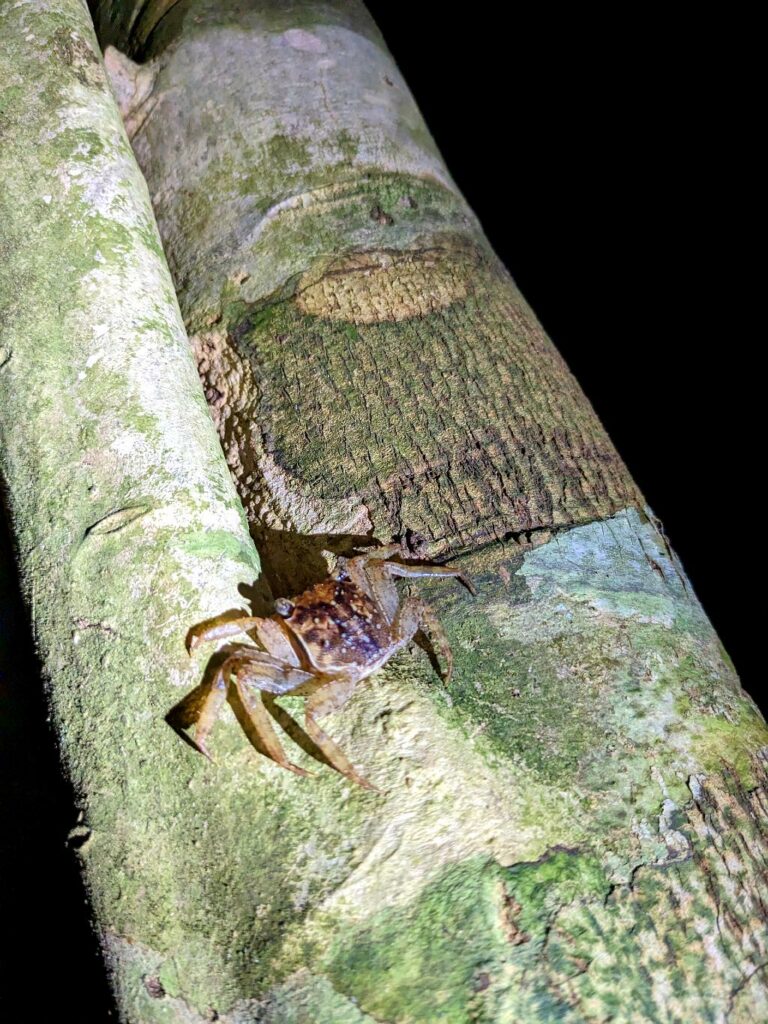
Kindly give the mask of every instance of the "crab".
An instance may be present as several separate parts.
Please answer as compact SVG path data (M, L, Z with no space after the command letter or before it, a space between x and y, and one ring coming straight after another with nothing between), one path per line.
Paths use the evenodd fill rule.
M335 574L290 600L282 598L275 601L275 614L269 617L236 615L230 612L194 626L187 635L186 644L189 654L202 643L253 632L262 649L246 643L228 643L215 654L209 683L205 683L194 714L195 732L193 746L210 758L206 740L226 699L230 699L252 744L284 769L304 776L312 774L288 760L272 724L272 719L317 759L364 788L375 790L318 724L318 719L339 708L349 699L358 684L383 666L395 653L405 647L420 629L429 638L434 653L445 661L444 680L450 682L453 660L448 640L432 609L421 598L410 594L401 602L395 583L395 578L456 578L474 594L474 586L462 572L448 565L408 564L392 556L405 557L400 546L392 544L349 558L338 558ZM286 695L306 697L304 731L275 700Z

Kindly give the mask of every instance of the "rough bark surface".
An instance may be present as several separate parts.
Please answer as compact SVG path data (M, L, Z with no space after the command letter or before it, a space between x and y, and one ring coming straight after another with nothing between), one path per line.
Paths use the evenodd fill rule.
M189 917L210 869L207 856L194 873L186 861L200 830L216 820L219 794L208 786L192 822L184 809L199 766L163 719L169 707L200 678L200 664L191 664L182 646L189 623L230 601L239 583L258 575L258 559L204 403L146 190L123 130L87 12L79 0L0 4L0 423L2 476L22 575L64 763L77 793L69 840L78 847L102 940L116 931L150 943ZM141 978L128 978L119 963L111 962L126 1020ZM36 1019L34 992L29 992L29 1017Z
M460 553L481 586L478 602L437 587L433 596L457 654L457 674L449 695L443 696L413 661L399 660L339 718L336 734L387 792L386 800L351 795L369 808L346 833L353 854L332 883L328 848L306 864L330 883L310 896L281 941L258 1001L237 1011L270 1022L319 1021L745 1021L765 1013L766 996L764 724L742 691L676 560L585 399L493 253L438 159L406 88L373 29L352 5L215 5L179 4L141 48L153 76L153 107L132 141L148 181L211 408L275 592L291 593L326 571L319 553L331 534L401 536L424 554Z
M68 727L101 812L79 853L97 886L96 901L126 1020L298 1024L714 1021L745 1024L768 1014L766 728L735 674L669 546L580 392L495 258L443 167L401 78L362 8L348 3L260 4L183 1L172 6L93 4L102 37L150 63L141 70L108 53L123 82L121 102L149 188L212 409L275 592L289 593L326 572L327 535L402 536L432 557L450 551L479 585L478 600L443 582L426 588L457 655L455 680L445 692L421 651L405 652L359 692L328 728L382 794L363 792L323 769L311 780L293 777L252 752L232 715L224 714L211 739L218 765L210 766L161 726L173 682L182 682L179 627L239 603L236 560L198 574L211 534L190 543L179 595L169 594L162 571L178 537L149 532L95 529L106 549L97 588L89 576L80 643L72 645L69 605L44 594L58 653L62 707L79 697ZM120 567L133 558L161 566L149 587L130 587L129 632L101 606L125 591ZM222 476L209 456L185 449L180 493L196 504ZM132 741L132 757L94 759L91 722L116 723ZM110 393L110 409L159 377L143 362ZM55 463L60 428L30 434ZM201 407L192 390L168 401L179 416ZM59 592L70 583L30 562ZM225 521L212 526L217 546L231 535ZM150 638L161 649L158 667L149 660ZM104 690L82 689L80 678L97 679ZM245 551L239 522L232 544ZM32 462L19 453L19 478ZM152 436L164 446L167 423Z
M250 521L268 529L299 533L418 534L435 554L527 531L600 519L643 500L578 386L494 254L440 160L409 93L374 29L355 5L308 5L299 17L281 5L182 4L161 20L143 52L161 54L141 69L154 82L150 99L141 88L121 101L129 123L150 107L132 142L148 175L158 218L208 394ZM219 125L236 111L236 131L221 133ZM256 79L236 70L258 66Z

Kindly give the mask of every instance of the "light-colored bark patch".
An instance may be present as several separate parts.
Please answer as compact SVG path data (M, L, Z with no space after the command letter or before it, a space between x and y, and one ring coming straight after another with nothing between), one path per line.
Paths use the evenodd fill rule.
M296 303L301 312L314 316L360 324L402 320L428 315L466 297L471 287L472 275L480 269L481 262L478 253L447 248L416 251L366 252L343 257L332 261L325 267L317 267L300 278L296 290Z
M591 846L551 847L537 859L504 868L492 860L470 859L444 870L414 898L339 931L319 977L302 970L276 988L264 1004L265 1024L298 1024L307 999L325 977L358 1008L375 1020L416 1024L483 1022L564 1021L568 1024L598 1024L609 1017L618 1024L709 1020L724 1024L762 1019L768 1000L765 972L768 953L762 894L768 875L768 837L764 825L766 786L765 757L755 761L758 788L746 791L730 773L691 777L685 805L675 810L675 832L683 839L684 847L638 863L626 881L614 883ZM313 1018L314 1024L335 1024L333 1013L322 1007Z

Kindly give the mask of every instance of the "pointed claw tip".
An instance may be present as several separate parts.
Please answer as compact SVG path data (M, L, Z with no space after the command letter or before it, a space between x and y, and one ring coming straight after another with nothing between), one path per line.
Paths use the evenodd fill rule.
M368 791L381 795L382 791L366 779L355 772L350 774L344 773L349 780L355 784Z
M186 737L193 747L196 750L206 758L210 762L214 764L216 763L214 758L208 749L205 743L198 740L196 737L186 733Z
M460 580L466 588L473 596L477 596L477 590L475 586L471 580L466 576L462 574L459 578Z

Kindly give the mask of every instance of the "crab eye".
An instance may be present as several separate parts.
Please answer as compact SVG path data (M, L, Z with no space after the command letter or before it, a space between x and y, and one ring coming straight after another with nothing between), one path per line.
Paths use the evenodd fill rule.
M276 613L282 617L286 618L290 616L294 609L294 605L288 600L284 598L280 598L275 601L275 607Z

